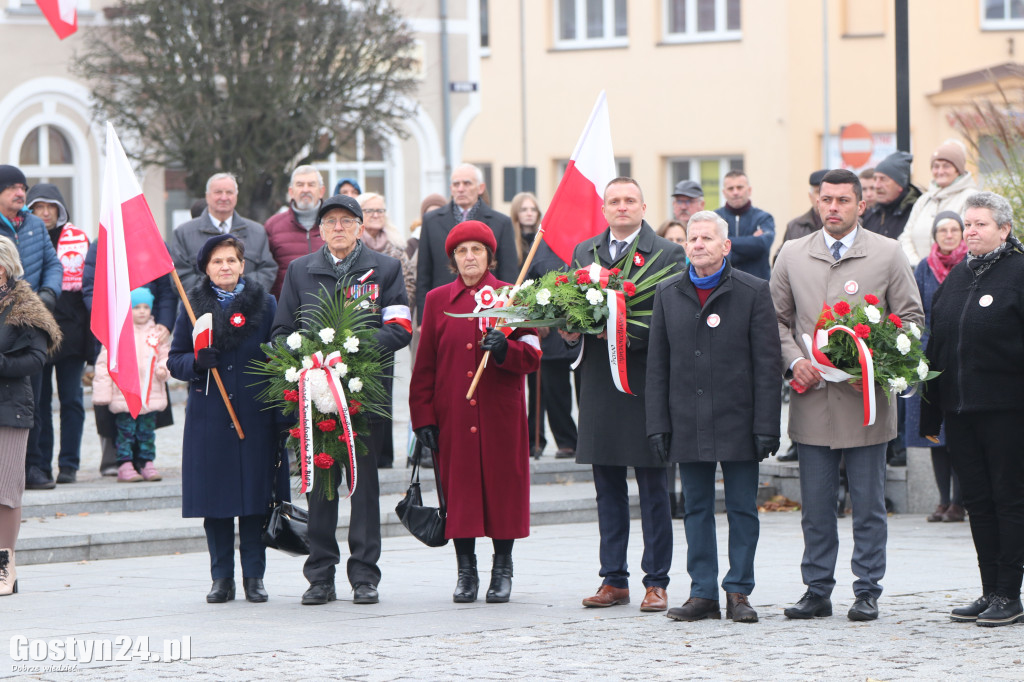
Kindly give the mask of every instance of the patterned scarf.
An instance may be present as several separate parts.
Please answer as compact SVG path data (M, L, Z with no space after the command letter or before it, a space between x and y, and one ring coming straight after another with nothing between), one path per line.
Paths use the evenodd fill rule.
M321 251L327 263L333 270L337 279L341 279L347 275L359 258L363 249L363 245L362 241L357 240L353 249L345 258L337 262L326 244L322 247Z
M228 292L211 283L211 286L215 293L218 301L222 308L228 307L237 295L244 290L245 284L244 279L239 279L238 283L232 291Z
M927 262L938 283L942 283L952 268L963 260L967 253L967 243L962 241L950 254L942 254L937 243L932 243L931 252L927 258Z
M457 223L472 220L477 220L477 217L483 209L483 204L482 199L478 198L476 202L469 210L465 218L461 218L462 214L462 210L452 199L453 214L457 217Z
M968 266L974 273L976 278L985 272L997 261L1002 257L1014 250L1024 253L1024 245L1011 233L1006 240L995 249L983 255L977 256L968 253L966 257Z

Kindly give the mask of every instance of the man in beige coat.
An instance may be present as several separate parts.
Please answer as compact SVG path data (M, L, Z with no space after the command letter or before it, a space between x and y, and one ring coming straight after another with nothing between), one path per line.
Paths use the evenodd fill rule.
M886 396L878 385L863 388L876 391L876 418L873 426L863 426L863 398L860 385L824 382L809 360L801 334L812 334L823 305L843 300L858 305L868 293L877 296L885 314L894 313L907 322L923 325L924 319L920 298L911 269L898 241L865 230L858 222L865 208L858 176L846 170L831 170L823 177L817 206L824 226L822 230L785 243L778 256L771 280L771 292L778 319L784 365L807 391L791 396L789 434L799 451L802 519L805 548L801 568L807 590L795 606L784 610L788 618L812 618L832 615L831 593L835 585L834 571L838 550L836 506L840 462L844 455L853 509L854 545L852 563L856 599L847 616L852 620L875 620L878 615L877 603L886 562L887 521L884 499L886 443L896 435L895 395Z

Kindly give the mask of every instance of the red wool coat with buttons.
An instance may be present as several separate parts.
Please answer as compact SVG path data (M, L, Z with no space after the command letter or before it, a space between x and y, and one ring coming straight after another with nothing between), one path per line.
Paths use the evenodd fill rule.
M476 308L475 293L483 286L499 287L505 285L489 273L474 288L467 288L461 279L430 291L426 297L420 338L410 386L410 409L413 428L438 425L440 475L448 506L446 532L448 538L488 537L500 539L522 538L529 535L529 494L530 482L527 416L524 392L524 375L538 370L541 355L537 334L520 328L510 336L506 358L500 366L492 357L483 373L473 400L465 397L483 353L478 345L483 335L477 318L452 318L444 312L467 313Z

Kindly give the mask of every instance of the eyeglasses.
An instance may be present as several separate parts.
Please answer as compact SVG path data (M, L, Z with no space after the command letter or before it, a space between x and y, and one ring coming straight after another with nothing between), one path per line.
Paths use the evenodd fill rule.
M355 218L343 218L339 219L335 218L330 218L321 222L321 226L328 230L332 230L340 227L347 230L352 229L361 224L359 220Z
M363 209L364 215L382 215L386 214L386 209L380 208L375 209Z

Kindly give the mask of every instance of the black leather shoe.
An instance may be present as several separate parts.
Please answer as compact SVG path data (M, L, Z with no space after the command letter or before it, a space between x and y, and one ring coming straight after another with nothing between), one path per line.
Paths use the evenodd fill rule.
M37 467L31 466L26 473L25 486L26 489L40 490L43 489L52 489L56 487L56 484L50 476Z
M321 581L312 583L302 596L301 601L302 605L322 605L336 600L336 593L333 581Z
M353 604L375 604L379 602L379 595L378 591L374 585L367 583L361 583L354 586L353 591Z
M476 555L456 555L458 567L457 585L453 594L453 603L471 603L476 601L479 588L479 580L477 570Z
M235 599L235 584L233 578L223 578L221 579L214 579L212 585L211 590L206 597L207 603L224 603Z
M720 603L716 600L695 597L691 597L680 607L676 607L669 609L666 613L666 617L679 621L695 621L705 619L721 619Z
M791 445L785 453L776 456L776 461L785 462L789 462L798 461L798 455L797 450L795 445Z
M263 580L259 578L243 578L243 587L247 601L255 603L262 603L268 601L269 596L264 587Z
M808 619L822 617L829 617L833 615L832 604L829 598L817 595L808 590L798 601L794 606L784 610L784 614L787 618L794 619Z
M56 482L58 484L70 484L76 482L76 470L69 467L60 467Z
M505 603L509 601L512 586L513 566L511 555L493 555L493 559L490 584L486 596L486 603Z
M991 602L995 595L992 594L982 596L967 606L957 608L952 610L950 617L953 622L976 622L980 614L989 608Z
M987 627L995 627L1020 623L1024 623L1024 608L1020 599L1010 599L1001 595L993 595L990 600L990 604L988 608L977 616L977 625Z
M857 596L855 601L848 612L848 618L852 621L867 621L876 620L879 614L876 598L866 593L862 593Z

